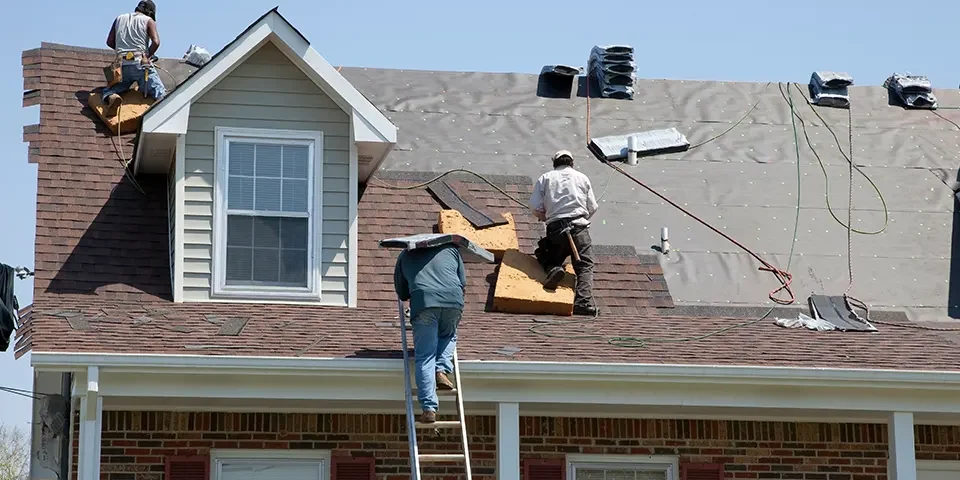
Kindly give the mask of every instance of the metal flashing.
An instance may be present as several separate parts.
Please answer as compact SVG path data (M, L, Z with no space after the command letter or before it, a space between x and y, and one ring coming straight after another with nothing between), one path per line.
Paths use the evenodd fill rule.
M462 255L491 263L495 263L495 257L492 253L460 235L452 234L417 234L409 236L392 238L380 240L379 245L384 248L398 248L406 250L411 250L423 248L431 248L447 244L452 244L458 247Z
M668 153L681 152L689 149L690 144L686 137L675 128L653 130L621 135L616 135L591 139L588 148L598 159L604 162L623 159L627 157L628 149L628 138L632 136L637 139L637 149L638 156L647 156Z

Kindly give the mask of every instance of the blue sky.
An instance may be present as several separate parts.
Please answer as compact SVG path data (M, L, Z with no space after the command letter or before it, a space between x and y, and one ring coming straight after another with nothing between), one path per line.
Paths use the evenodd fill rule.
M162 57L180 57L190 44L198 44L215 53L263 13L276 5L333 65L442 70L538 73L543 64L584 65L592 45L626 43L637 48L638 75L647 78L806 82L814 69L850 72L858 85L878 85L894 71L928 75L936 88L957 88L960 81L956 52L956 20L960 15L960 4L954 0L929 0L912 13L911 4L890 0L852 0L832 4L754 0L601 3L552 0L461 2L422 0L411 2L386 1L242 0L232 2L157 0ZM101 48L113 18L136 7L136 0L103 0L92 3L36 1L5 5L8 20L0 33L0 110L0 144L6 153L0 161L0 183L7 207L0 209L0 263L32 266L35 223L36 167L26 162L27 146L22 141L22 126L38 122L38 107L21 109L22 78L21 51L39 46L42 41ZM0 385L29 389L33 381L28 356L14 362L11 350L0 354ZM30 400L0 392L0 423L26 425L30 420ZM20 281L16 290L22 306L32 302L32 282Z

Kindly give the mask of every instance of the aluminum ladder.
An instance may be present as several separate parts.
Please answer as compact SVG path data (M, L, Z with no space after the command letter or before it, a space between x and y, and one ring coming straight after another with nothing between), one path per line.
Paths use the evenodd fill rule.
M411 465L411 480L421 480L420 464L429 463L445 463L464 462L467 480L472 480L468 442L468 437L462 398L462 387L460 379L460 371L456 349L453 354L454 376L455 389L451 391L447 390L437 390L439 400L454 398L456 402L458 417L458 421L437 421L431 424L425 424L418 422L415 415L413 389L411 384L414 380L412 373L412 360L409 356L406 325L406 315L404 309L403 302L398 298L400 329L404 368L407 427ZM435 430L459 428L461 433L462 454L443 454L419 453L416 429L431 429Z

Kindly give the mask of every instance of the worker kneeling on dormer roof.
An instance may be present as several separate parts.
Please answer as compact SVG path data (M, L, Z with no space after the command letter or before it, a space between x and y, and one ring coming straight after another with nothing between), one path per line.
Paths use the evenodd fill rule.
M592 295L594 262L592 255L592 243L588 230L591 218L598 208L590 180L585 174L574 169L572 153L562 149L553 156L553 170L541 175L534 186L530 201L531 206L540 220L546 223L546 236L539 241L534 255L546 272L545 288L549 290L556 289L565 274L562 265L567 256L572 256L576 279L575 296L573 314L597 316L599 312Z
M413 332L415 355L415 375L418 397L423 413L419 420L423 423L434 423L439 405L436 389L454 390L454 385L448 376L453 370L453 356L456 346L457 329L462 316L466 284L465 267L458 249L453 243L436 247L401 251L396 264L394 275L395 290L402 302L409 300L410 315Z
M140 91L147 97L158 101L164 96L166 91L153 63L157 51L160 45L160 40L156 23L156 6L152 0L141 0L133 13L122 14L115 19L107 37L106 44L117 52L117 61L120 66L121 78L115 79L116 83L107 87L101 94L106 110L104 114L109 117L114 115L121 99L120 95L130 89L133 83L138 83Z

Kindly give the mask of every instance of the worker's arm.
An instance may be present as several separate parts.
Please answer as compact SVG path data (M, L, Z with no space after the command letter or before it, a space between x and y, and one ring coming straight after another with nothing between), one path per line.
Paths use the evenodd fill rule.
M396 263L394 275L394 280L395 290L397 294L402 301L406 301L410 299L409 286L403 274L401 267L401 261L403 254L402 252Z
M546 221L546 215L543 196L543 177L541 176L534 186L530 199L530 205L535 214L540 221Z
M151 43L148 49L148 57L153 57L158 50L160 46L160 39L156 23L154 20L150 19L147 23L147 32L150 39Z
M598 203L595 198L594 193L591 182L586 178L585 185L586 195L587 219L591 218L596 212L598 209Z
M116 45L116 19L112 25L107 37L106 41L106 45L111 49L115 49Z

